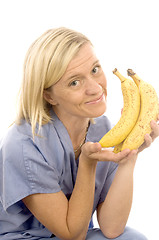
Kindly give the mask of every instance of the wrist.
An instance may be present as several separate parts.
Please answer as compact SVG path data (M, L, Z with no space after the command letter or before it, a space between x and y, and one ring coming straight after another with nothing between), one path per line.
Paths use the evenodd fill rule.
M119 170L128 172L129 174L134 172L134 169L136 164L136 160L134 159L132 160L122 162L121 160L121 163L118 164L118 168Z
M95 169L96 169L97 163L98 161L95 159L90 158L85 155L81 153L80 157L79 158L79 164L84 167L86 168Z
M98 161L97 157L93 156L97 153L98 153L101 148L101 145L97 143L89 142L88 142L84 144L81 150L81 155L80 153L79 161L88 166L89 167L93 168L96 167Z
M136 150L132 150L127 157L123 159L118 163L120 165L118 166L124 167L125 166L131 168L131 167L134 168L137 160L138 155L138 151Z

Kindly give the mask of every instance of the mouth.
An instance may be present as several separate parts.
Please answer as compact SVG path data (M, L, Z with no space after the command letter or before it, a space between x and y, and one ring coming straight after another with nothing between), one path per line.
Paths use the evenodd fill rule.
M86 102L86 104L90 105L91 104L96 104L102 101L103 101L103 100L105 97L103 92L102 95L96 99Z

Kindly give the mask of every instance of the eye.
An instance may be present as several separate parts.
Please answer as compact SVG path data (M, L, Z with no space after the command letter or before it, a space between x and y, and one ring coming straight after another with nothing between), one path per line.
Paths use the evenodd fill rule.
M69 85L69 86L73 86L74 87L79 85L79 81L77 80L72 81Z
M97 74L99 72L100 68L99 64L98 66L96 66L92 69L92 73L95 74Z

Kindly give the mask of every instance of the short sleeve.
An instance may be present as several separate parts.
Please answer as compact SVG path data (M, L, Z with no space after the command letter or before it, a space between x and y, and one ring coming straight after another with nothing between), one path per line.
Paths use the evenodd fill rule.
M25 197L32 194L39 193L52 193L57 192L61 190L59 184L59 178L58 174L56 170L53 166L50 166L45 158L39 150L33 143L30 139L25 140L24 140L12 142L14 143L9 142L5 144L1 147L0 158L0 191L1 201L5 210L6 210L13 205Z
M103 186L103 188L101 192L98 204L102 203L102 201L103 203L105 199L111 185L115 176L117 170L118 164L111 162L109 170L107 176L105 180L105 182Z

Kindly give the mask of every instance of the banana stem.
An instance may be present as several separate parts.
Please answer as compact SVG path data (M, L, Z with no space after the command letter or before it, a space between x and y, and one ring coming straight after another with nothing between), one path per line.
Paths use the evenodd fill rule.
M132 77L132 78L135 82L137 86L139 86L141 81L142 81L142 79L138 77L138 76L132 69L128 69L127 72L128 76Z
M127 72L128 76L132 76L136 74L132 69L128 69Z
M114 73L121 81L121 83L125 81L126 80L127 80L117 69L116 67L113 71L113 75Z

